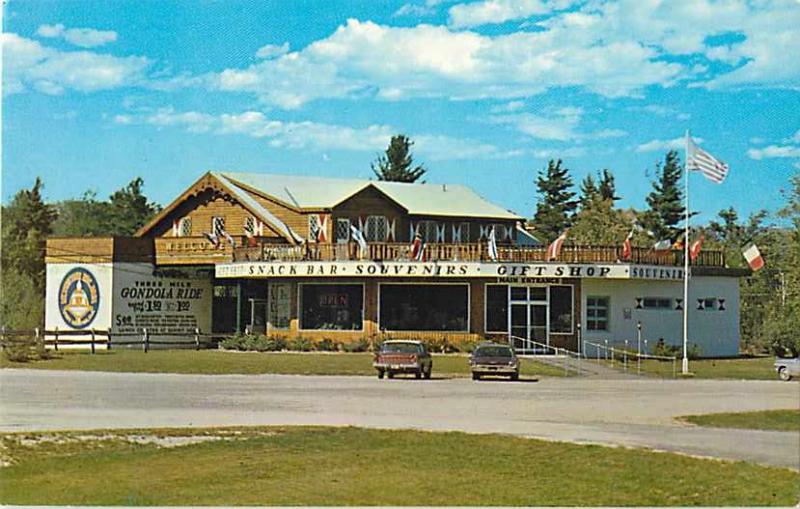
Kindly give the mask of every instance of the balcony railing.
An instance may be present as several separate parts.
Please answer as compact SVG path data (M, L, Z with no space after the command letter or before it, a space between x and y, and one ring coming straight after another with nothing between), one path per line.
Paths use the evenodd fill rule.
M254 247L238 247L233 250L232 260L236 262L257 261L345 261L353 260L386 261L408 261L412 260L410 244L404 243L368 243L366 252L362 253L360 247L354 242L339 244L311 244L303 246L264 243ZM455 244L438 243L425 245L425 261L454 261L491 262L486 243L463 243ZM557 261L569 263L622 263L622 246L573 246L565 245ZM656 252L649 248L633 247L630 259L623 263L671 266L683 266L683 251ZM498 246L497 262L537 263L546 261L546 247ZM725 267L724 251L700 251L698 258L692 266Z

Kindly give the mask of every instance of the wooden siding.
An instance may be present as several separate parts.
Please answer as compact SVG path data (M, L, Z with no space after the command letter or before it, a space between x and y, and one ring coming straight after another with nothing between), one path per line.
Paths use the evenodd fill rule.
M152 239L126 237L64 238L53 237L46 240L45 263L97 263L126 262L130 263L141 262L153 262L154 256Z
M395 229L396 241L408 241L408 217L404 209L373 187L368 187L333 208L331 226L334 226L337 219L349 219L352 225L359 227L359 219L365 222L368 216L385 216L389 222L395 221ZM329 237L334 243L336 238Z

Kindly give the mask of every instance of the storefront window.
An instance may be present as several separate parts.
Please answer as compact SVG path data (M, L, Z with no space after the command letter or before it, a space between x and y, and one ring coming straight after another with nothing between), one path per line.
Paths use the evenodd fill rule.
M550 298L549 302L550 310L550 333L572 333L573 311L573 301L572 286L563 286L555 285L550 287Z
M363 302L363 285L347 285L303 284L301 288L301 319L300 328L306 330L362 330Z
M382 329L397 331L468 331L468 285L401 285L387 284L380 286L380 325Z
M270 283L269 294L269 324L272 329L289 329L291 288L289 283Z
M508 328L508 285L486 285L486 332L507 332Z

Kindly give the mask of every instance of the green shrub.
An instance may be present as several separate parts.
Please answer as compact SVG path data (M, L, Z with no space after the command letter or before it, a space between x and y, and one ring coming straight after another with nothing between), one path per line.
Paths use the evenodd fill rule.
M338 343L329 338L324 338L316 343L315 348L318 351L322 351L326 352L337 351Z
M682 358L683 356L683 349L682 345L666 345L663 341L659 340L653 348L653 355ZM687 350L687 357L690 359L698 359L701 355L701 348L696 344L689 344Z
M307 338L302 337L298 337L290 341L288 345L288 349L294 351L307 352L313 350L313 344L311 340Z
M342 344L342 347L345 352L352 353L365 352L369 350L372 345L370 339L367 337L362 337L357 340ZM381 347L379 342L377 348Z
M275 336L267 337L262 335L235 333L234 335L224 339L220 343L220 347L224 349L243 351L257 351L261 352L274 351L279 351L285 349L286 345L285 339L279 336Z

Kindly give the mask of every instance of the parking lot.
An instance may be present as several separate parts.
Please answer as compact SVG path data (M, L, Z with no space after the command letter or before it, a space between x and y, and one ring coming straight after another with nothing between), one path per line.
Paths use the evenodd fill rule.
M798 433L701 428L679 423L674 418L681 415L800 407L800 391L797 383L750 381L551 378L513 382L438 378L430 381L408 379L380 380L374 377L258 375L187 375L17 370L0 370L0 396L3 402L0 429L6 431L72 429L294 424L335 425L433 430L456 430L478 433L494 432L574 442L647 447L696 455L745 460L800 469L800 437Z

